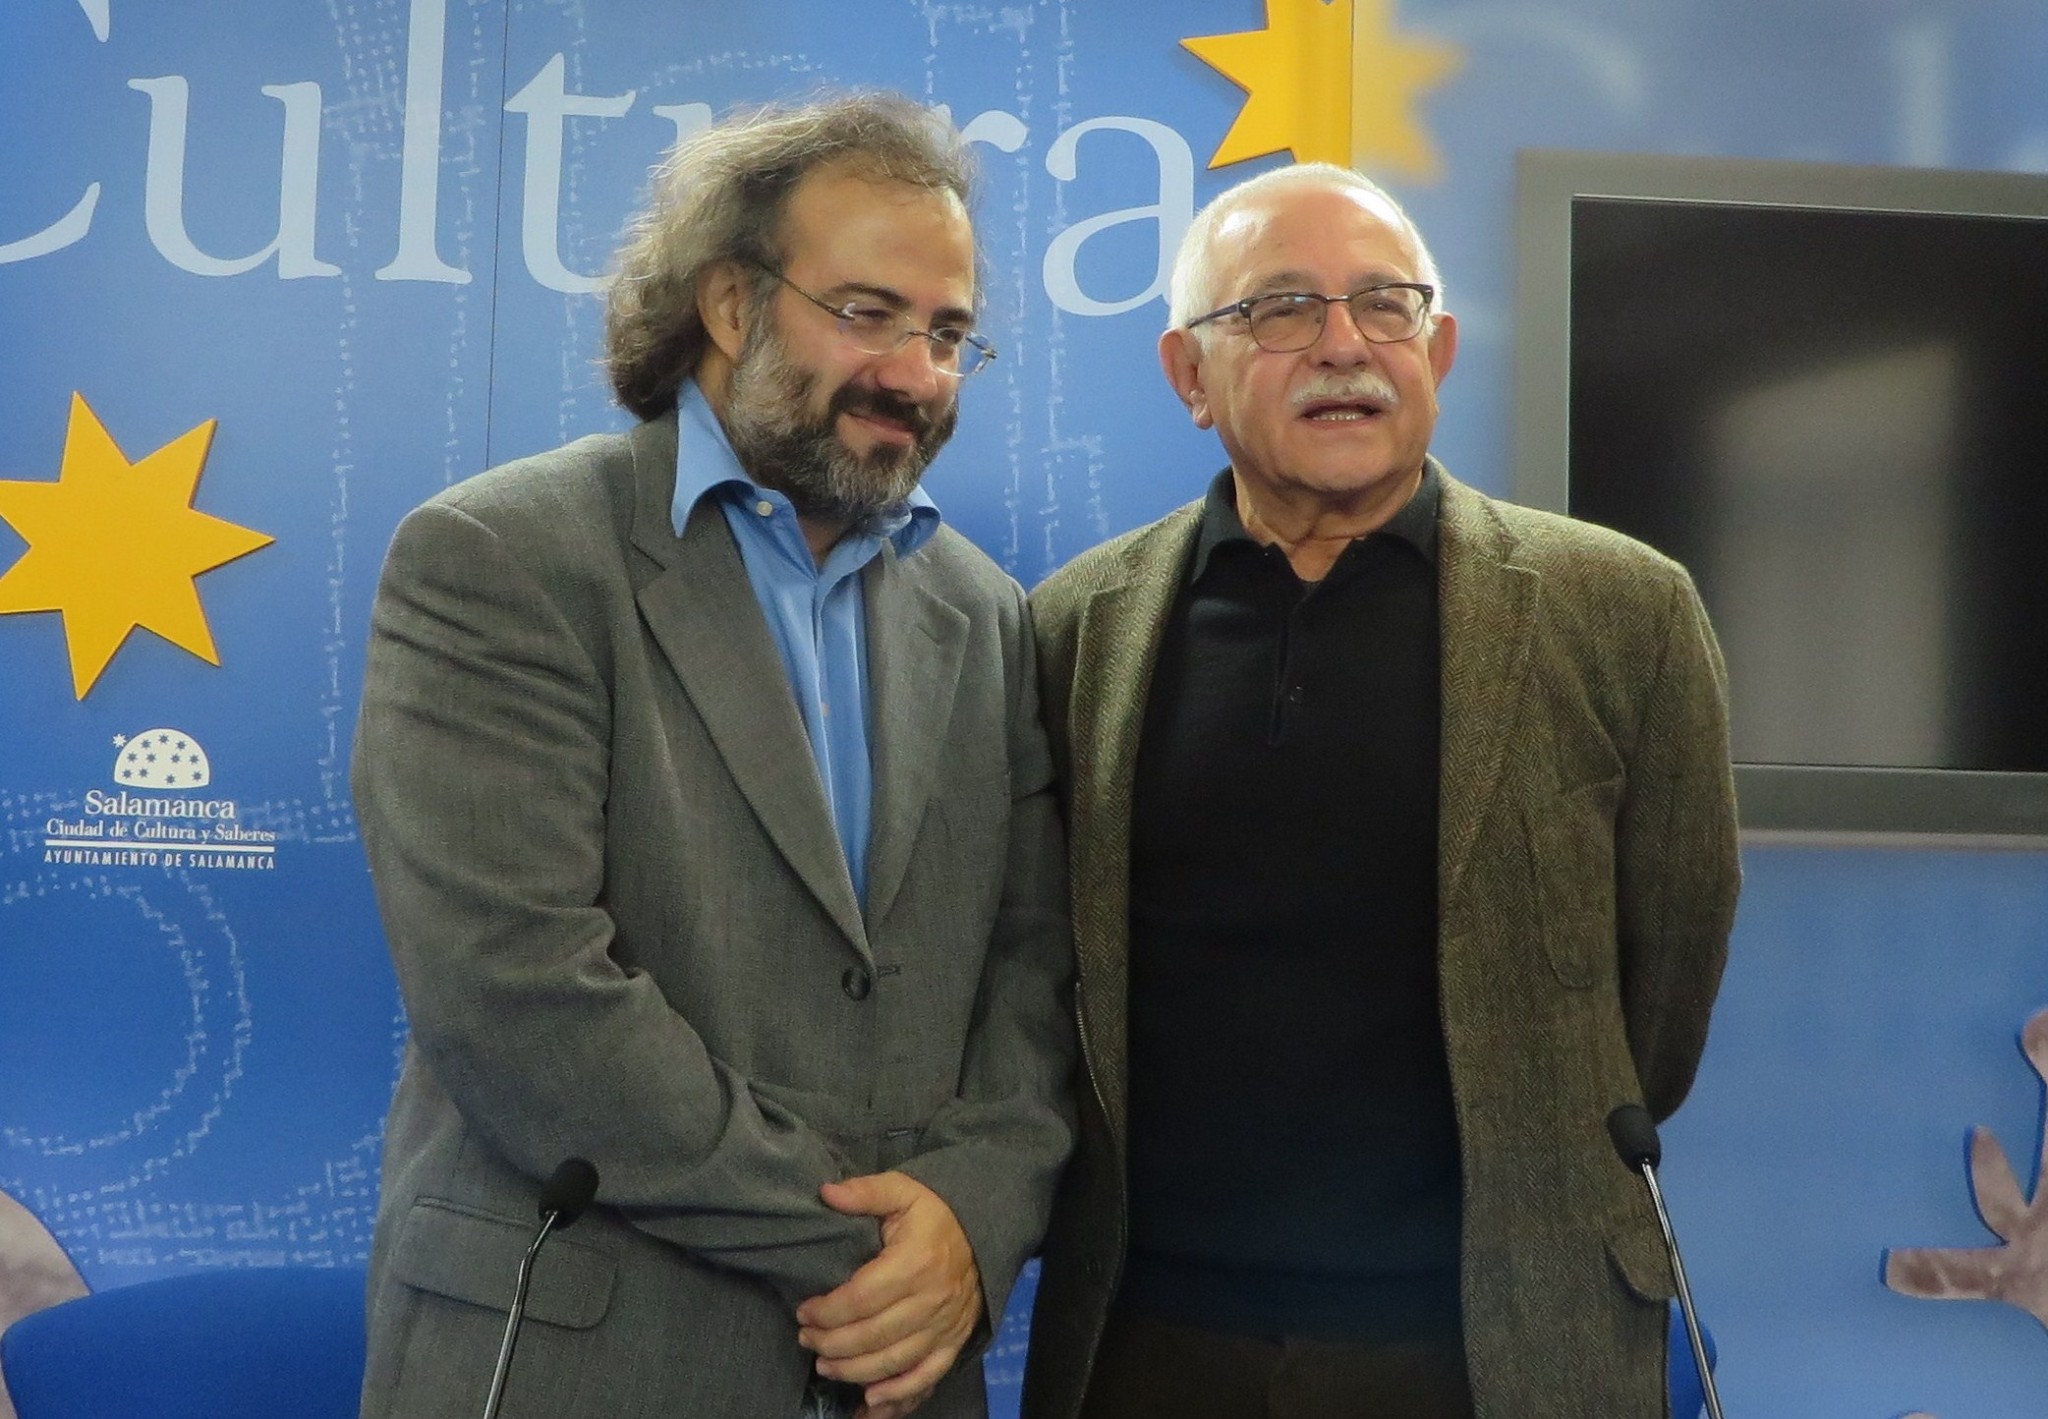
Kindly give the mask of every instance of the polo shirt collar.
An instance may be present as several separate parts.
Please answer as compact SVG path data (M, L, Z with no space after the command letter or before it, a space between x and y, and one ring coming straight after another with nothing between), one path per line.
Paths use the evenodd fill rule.
M1368 536L1383 534L1406 543L1431 566L1438 564L1438 514L1442 488L1441 470L1434 458L1425 458L1423 477L1411 498L1394 516ZM1246 530L1235 506L1235 486L1231 468L1225 467L1212 481L1206 493L1189 579L1191 583L1203 575L1215 550L1228 542L1241 542L1257 545Z

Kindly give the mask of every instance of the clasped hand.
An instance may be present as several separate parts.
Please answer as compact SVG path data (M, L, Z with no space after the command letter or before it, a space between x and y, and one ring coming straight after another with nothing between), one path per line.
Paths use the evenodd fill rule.
M837 1212L880 1219L882 1250L837 1288L803 1302L796 1311L800 1343L818 1356L819 1375L866 1387L859 1419L898 1419L919 1405L952 1367L982 1314L981 1283L971 1247L950 1206L937 1194L906 1174L890 1171L823 1185L820 1197Z

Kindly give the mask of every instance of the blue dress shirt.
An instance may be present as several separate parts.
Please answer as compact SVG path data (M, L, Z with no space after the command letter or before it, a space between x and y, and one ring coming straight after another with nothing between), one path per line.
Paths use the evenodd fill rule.
M868 697L864 594L858 572L880 553L884 540L893 543L899 558L917 551L939 527L940 511L921 489L843 536L821 564L813 557L791 501L780 492L759 487L743 471L713 410L695 381L685 381L678 396L678 454L671 524L680 536L694 507L706 497L715 498L736 540L751 585L780 654L808 737L856 896L864 904L873 789Z

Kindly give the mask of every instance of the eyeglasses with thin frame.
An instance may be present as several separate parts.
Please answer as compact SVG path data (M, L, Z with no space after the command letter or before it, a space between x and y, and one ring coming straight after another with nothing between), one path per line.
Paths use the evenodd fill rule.
M980 371L998 356L993 344L967 327L945 324L932 329L915 328L901 312L858 298L836 306L799 285L771 266L756 263L760 269L835 318L842 334L857 350L874 356L893 355L912 338L923 337L930 345L932 366L940 375L962 380Z
M1233 316L1243 318L1252 339L1259 348L1274 353L1298 352L1314 345L1324 332L1329 305L1345 304L1360 334L1372 343L1398 343L1412 338L1422 331L1436 292L1432 285L1410 282L1385 282L1369 285L1344 295L1332 296L1310 292L1280 291L1248 297L1192 319L1182 328L1192 330L1206 323Z

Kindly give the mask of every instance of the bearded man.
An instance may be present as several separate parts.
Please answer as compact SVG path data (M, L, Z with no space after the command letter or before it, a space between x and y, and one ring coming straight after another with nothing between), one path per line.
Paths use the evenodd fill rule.
M469 1414L486 1390L541 1181L565 1156L588 1158L601 1177L594 1208L539 1256L505 1416L983 1414L975 1353L1040 1235L1072 1130L1066 1091L1073 1055L1063 857L1021 589L941 521L918 480L955 425L958 387L995 352L972 328L978 293L960 136L903 98L863 95L740 114L678 144L622 251L608 301L609 370L639 425L488 471L428 501L398 528L377 597L354 767L358 813L412 1031L388 1131L371 1285L365 1416Z

